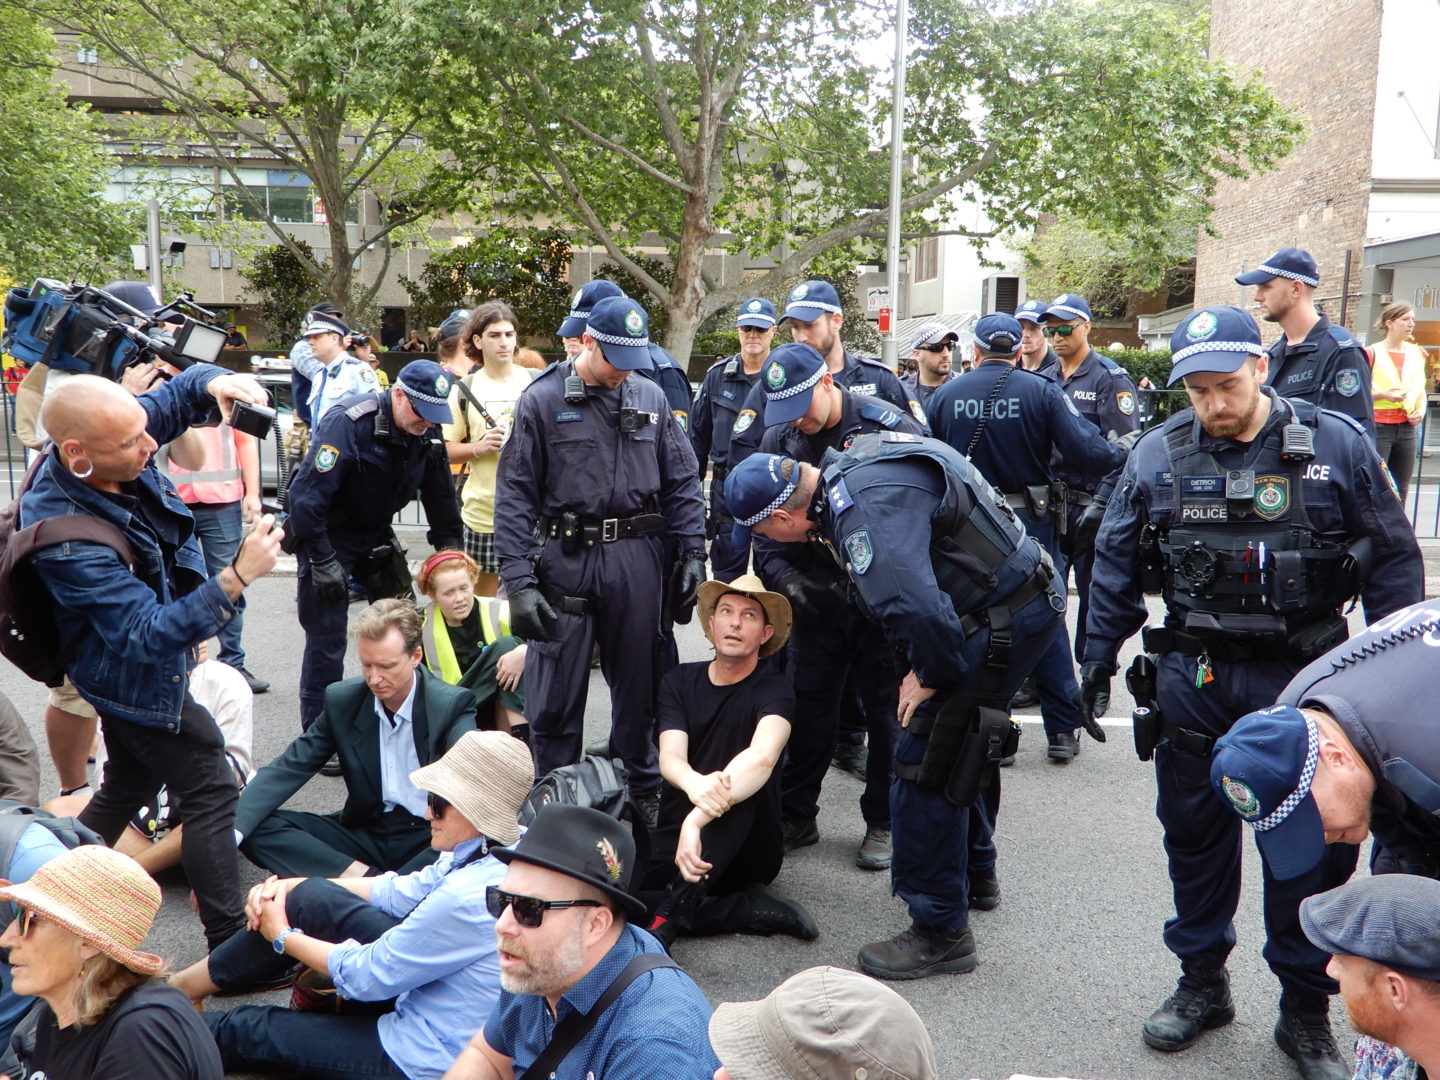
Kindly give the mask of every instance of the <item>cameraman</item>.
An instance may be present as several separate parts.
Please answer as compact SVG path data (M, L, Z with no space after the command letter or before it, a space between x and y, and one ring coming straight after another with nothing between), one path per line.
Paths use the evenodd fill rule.
M110 761L102 786L80 817L113 844L133 816L164 784L184 811L182 863L195 894L210 949L245 927L233 830L236 790L216 720L188 694L188 675L196 647L233 619L243 589L274 566L283 534L264 516L227 567L211 579L194 538L192 517L151 460L157 445L221 411L227 419L234 401L264 404L266 395L252 376L230 374L212 365L196 364L139 399L115 383L92 375L72 375L46 397L41 417L54 445L20 504L19 527L57 516L87 514L120 526L135 553L134 573L107 544L77 542L46 548L30 559L54 601L61 636L75 643L67 673L81 695L98 710Z
M352 354L371 368L375 376L377 385L380 390L388 390L390 386L389 377L381 366L374 350L374 339L366 329L362 328L353 332L350 339Z

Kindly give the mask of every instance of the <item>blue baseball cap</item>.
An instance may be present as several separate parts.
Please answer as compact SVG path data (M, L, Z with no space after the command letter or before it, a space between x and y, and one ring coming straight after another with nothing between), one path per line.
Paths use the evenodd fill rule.
M944 323L936 322L930 322L922 325L915 333L912 339L912 351L927 345L938 344L948 339L955 341L959 341L959 334Z
M443 340L458 336L471 315L470 309L458 308L453 310L440 325L438 329L439 338Z
M1265 355L1258 325L1248 312L1232 306L1218 306L1200 310L1187 317L1178 325L1171 338L1172 367L1167 386L1172 386L1188 375L1205 372L1227 374L1237 371L1249 357Z
M762 370L761 380L766 400L764 419L766 427L790 422L803 416L810 404L815 387L820 383L826 371L824 359L818 351L808 344L791 343L773 350Z
M595 279L578 289L572 298L571 309L568 316L562 323L556 335L563 338L578 338L585 332L587 320L596 304L602 299L624 295L623 290L612 282L601 279Z
M752 327L767 329L777 325L776 311L772 302L762 297L753 297L740 304L735 326L740 327Z
M1325 837L1319 810L1310 789L1319 762L1319 726L1293 705L1277 705L1245 715L1214 744L1210 780L1217 793L1255 830L1257 843L1273 875L1282 880L1297 877L1314 867L1324 855Z
M1065 321L1078 318L1090 321L1092 317L1090 306L1084 297L1074 294L1062 294L1049 304L1045 313L1045 317L1052 317Z
M148 283L127 279L119 279L108 283L103 287L103 291L125 304L138 310L151 317L164 305Z
M1399 973L1420 979L1440 982L1440 937L1434 930L1440 918L1440 880L1414 874L1392 873L1354 879L1341 886L1302 899L1299 912L1302 929L1313 944L1327 953L1364 958Z
M737 545L748 543L751 528L767 518L786 501L794 491L799 478L798 462L793 468L791 477L787 479L782 475L781 464L786 458L778 454L755 453L733 468L726 478L724 492L726 506L734 518L735 524L732 536Z
M448 400L453 381L448 372L439 364L430 360L415 360L406 365L398 375L398 384L418 415L432 424L447 424L455 421Z
M1292 247L1283 247L1257 268L1237 276L1233 279L1239 284L1252 286L1280 277L1298 281L1313 287L1319 287L1318 268L1312 256L1304 250Z
M1021 345L1022 329L1016 318L1006 313L992 313L979 319L973 331L974 340L982 350L989 352L1013 354Z
M644 370L652 367L648 335L648 315L638 302L622 294L608 296L598 301L591 310L584 330L600 344L603 358L614 367L621 370Z
M842 313L840 299L834 287L825 281L817 280L809 280L798 285L788 294L786 310L780 321L791 319L812 323L826 313Z
M1015 319L1038 324L1042 323L1048 311L1048 305L1041 301L1032 299L1026 301L1015 310Z

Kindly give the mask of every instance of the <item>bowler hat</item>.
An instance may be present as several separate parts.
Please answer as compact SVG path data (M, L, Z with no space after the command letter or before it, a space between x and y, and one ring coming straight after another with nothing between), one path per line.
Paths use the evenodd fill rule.
M552 802L541 808L530 827L513 848L498 848L492 853L502 862L518 861L538 866L573 878L598 889L619 904L627 918L633 922L641 921L646 913L646 906L628 891L634 871L635 847L630 832L615 818L592 808Z

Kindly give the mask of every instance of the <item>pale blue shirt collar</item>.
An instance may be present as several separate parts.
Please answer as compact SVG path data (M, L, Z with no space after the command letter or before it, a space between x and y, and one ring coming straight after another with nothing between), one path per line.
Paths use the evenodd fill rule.
M411 688L405 700L395 712L392 722L380 700L372 696L373 707L378 719L381 778L381 795L387 810L397 806L404 808L417 817L424 817L427 795L412 784L409 778L411 773L421 767L415 745L412 720L415 697L420 683L418 668L413 674Z

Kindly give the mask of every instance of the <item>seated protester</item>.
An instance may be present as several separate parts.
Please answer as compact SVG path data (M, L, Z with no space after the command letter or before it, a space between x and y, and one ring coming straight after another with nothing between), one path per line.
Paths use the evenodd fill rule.
M448 1080L513 1080L524 1075L539 1060L559 1027L574 1013L589 1013L589 1026L563 1055L557 1046L542 1072L559 1080L602 1077L606 1080L710 1080L718 1064L705 1031L711 1009L696 984L665 955L658 941L630 924L645 915L644 907L629 891L634 859L634 839L620 822L591 808L552 803L545 806L515 847L494 852L509 868L500 886L488 889L488 909L495 916L502 992L488 1018L445 1075ZM624 986L602 1012L595 1007L600 998L617 983Z
M28 881L43 865L64 854L69 849L47 826L33 822L23 827L15 841L8 867L0 867L1 884L18 884ZM18 1074L17 1062L10 1048L10 1038L23 1017L36 1003L36 998L15 992L12 985L12 974L8 957L0 958L0 1076Z
M380 1077L392 1080L438 1080L486 1018L500 990L499 962L485 892L506 873L491 849L518 839L517 815L533 782L533 764L526 745L502 732L467 732L439 761L415 771L411 782L430 793L427 814L438 861L412 874L365 878L268 880L251 890L246 910L252 925L171 981L197 1003L213 992L272 986L298 961L331 978L338 993L355 1001L394 1001L394 1011L379 1015L331 1015L270 1006L245 1006L226 1012L204 1012L227 1070L274 1070L295 1078Z
M25 883L0 888L0 899L15 902L20 912L0 937L0 948L9 949L15 991L44 999L37 1016L34 1046L19 1075L53 1080L222 1080L221 1059L198 1014L182 993L153 977L165 966L161 957L136 948L151 928L162 897L158 887L131 858L103 846L82 846L49 861Z
M917 1013L904 998L880 982L856 972L826 966L807 969L785 980L761 1001L720 1004L710 1019L709 1032L712 1044L723 1063L713 1080L742 1080L763 1077L767 1080L853 1080L869 1076L891 1080L936 1080L938 1075L931 1038Z
M208 658L208 643L202 642L197 648L198 663L190 675L190 695L214 717L225 743L225 755L240 791L255 774L252 755L253 731L253 695L243 675L230 665ZM162 787L151 805L140 808L113 847L135 859L148 874L155 875L180 863L183 826L173 815L168 790ZM42 808L58 816L78 816L92 798L88 787L81 793L67 794L47 801ZM102 740L96 754L96 774L102 776L107 756Z
M417 589L432 602L424 611L423 642L425 667L445 682L467 688L476 696L479 727L507 731L523 739L529 734L524 715L523 676L527 645L509 633L509 602L475 595L480 569L471 557L458 550L443 550L428 558L415 578Z
M449 686L421 667L421 618L411 601L387 597L362 610L351 625L364 676L335 683L326 688L323 708L315 720L280 756L258 772L240 797L234 820L240 850L255 864L285 877L350 877L388 870L408 873L433 861L424 793L408 779L415 770L440 758L465 732L475 729L475 699L468 690ZM340 812L321 814L278 809L315 775L331 756L337 753L347 798Z
M678 934L785 933L810 941L819 935L813 920L799 904L773 897L763 888L778 874L784 856L777 767L790 733L795 701L789 680L758 661L784 648L791 624L790 604L782 595L766 591L757 576L743 575L731 583L705 581L698 593L700 623L716 654L713 661L682 664L663 677L659 693L659 766L665 781L650 859L642 870L637 894L650 910L649 930L668 948Z

